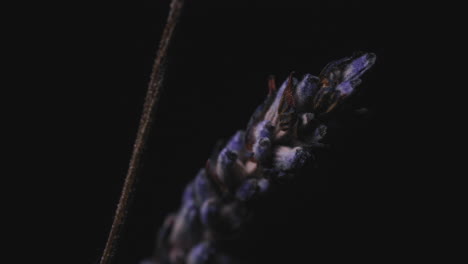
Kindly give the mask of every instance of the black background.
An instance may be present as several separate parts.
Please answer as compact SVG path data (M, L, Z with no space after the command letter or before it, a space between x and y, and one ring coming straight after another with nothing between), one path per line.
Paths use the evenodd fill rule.
M266 217L265 221L272 222L252 251L269 256L257 262L311 262L315 259L382 260L394 256L399 246L390 246L388 240L398 235L401 215L393 215L399 197L401 176L397 176L393 165L400 161L390 149L399 149L398 133L393 124L397 121L395 107L399 102L389 81L397 66L392 57L398 50L393 38L398 30L392 19L399 14L392 13L387 5L363 1L334 1L300 3L251 2L247 4L187 1L170 51L164 88L144 158L143 167L116 257L116 263L135 263L151 255L157 230L166 214L176 209L184 186L204 164L217 140L230 137L236 130L244 128L252 112L267 93L267 76L274 73L279 83L293 70L297 76L307 73L317 74L326 63L350 55L356 51L367 51L377 54L376 66L363 76L362 93L354 105L369 108L371 113L362 119L351 118L344 128L338 129L332 153L326 155L319 176L307 175L295 183L285 184L285 190L272 207L277 213ZM68 257L67 263L97 263L106 241L127 168L156 49L168 11L168 1L148 1L139 3L113 4L106 7L64 5L47 23L47 35L37 32L46 48L43 70L51 86L58 89L51 92L48 119L59 128L47 134L59 146L51 157L54 165L49 174L59 176L50 182L58 192L51 202L60 216L53 220L62 233L56 244Z

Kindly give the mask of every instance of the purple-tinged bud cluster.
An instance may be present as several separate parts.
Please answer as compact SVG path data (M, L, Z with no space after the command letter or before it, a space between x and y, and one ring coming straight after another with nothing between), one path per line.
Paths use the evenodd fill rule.
M154 261L161 264L173 264L236 263L233 256L228 256L224 251L221 241L234 240L240 234L245 223L251 219L255 208L251 202L269 192L270 187L278 178L292 177L308 162L313 160L315 148L325 146L322 142L327 132L327 119L355 89L360 82L360 76L375 63L375 54L359 54L329 63L317 77L306 74L299 80L290 75L277 90L274 79L269 79L269 93L263 104L259 106L253 114L245 131L238 131L225 146L215 151L205 166L187 186L183 194L181 207L177 213L169 216L160 230L157 250Z

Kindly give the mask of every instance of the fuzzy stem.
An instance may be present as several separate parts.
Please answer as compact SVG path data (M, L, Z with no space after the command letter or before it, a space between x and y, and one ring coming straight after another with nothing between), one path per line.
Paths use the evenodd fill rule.
M133 149L127 173L112 225L100 262L100 264L110 264L114 254L122 228L124 225L129 203L140 166L140 162L143 152L150 130L153 116L159 97L163 80L164 67L167 55L167 51L182 9L183 4L183 0L172 0L168 17L163 33L151 74L151 78L149 83L138 130Z

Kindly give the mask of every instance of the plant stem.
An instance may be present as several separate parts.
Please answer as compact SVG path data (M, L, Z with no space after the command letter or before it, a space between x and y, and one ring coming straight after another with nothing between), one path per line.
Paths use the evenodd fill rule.
M99 264L110 264L115 251L122 228L124 225L129 203L140 166L140 162L143 152L150 130L153 117L160 93L164 75L164 67L167 55L167 51L180 15L183 4L183 0L172 0L168 17L162 36L155 61L153 67L150 80L148 87L138 130L134 145L133 150L124 184L110 232Z

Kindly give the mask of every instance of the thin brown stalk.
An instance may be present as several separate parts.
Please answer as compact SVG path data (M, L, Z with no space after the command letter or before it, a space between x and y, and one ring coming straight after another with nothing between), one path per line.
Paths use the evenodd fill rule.
M140 162L150 129L154 112L156 107L161 89L163 78L164 66L167 55L167 51L180 15L183 4L183 0L172 0L168 17L161 39L151 75L144 104L139 126L137 133L129 166L111 229L99 264L110 264L116 248L121 230L125 222L126 214L128 208L130 197L134 188L134 184L140 167Z

